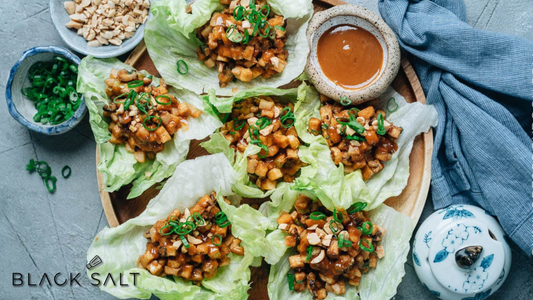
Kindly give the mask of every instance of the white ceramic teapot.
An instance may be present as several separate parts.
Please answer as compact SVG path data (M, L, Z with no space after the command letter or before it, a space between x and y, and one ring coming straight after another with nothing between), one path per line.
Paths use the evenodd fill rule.
M483 210L477 207L469 205L453 205L444 209L438 210L425 220L417 231L413 245L412 253L415 271L422 282L435 296L447 300L481 300L487 298L499 288L507 277L511 264L511 250L504 237L504 231L495 219Z

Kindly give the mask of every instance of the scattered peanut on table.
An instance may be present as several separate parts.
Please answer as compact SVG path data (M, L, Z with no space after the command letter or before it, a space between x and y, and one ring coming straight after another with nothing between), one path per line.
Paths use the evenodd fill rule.
M64 6L71 20L66 25L67 28L76 29L79 36L83 36L88 42L88 46L95 47L103 45L121 45L124 40L133 37L138 27L146 22L150 5L150 0L75 0L64 2Z

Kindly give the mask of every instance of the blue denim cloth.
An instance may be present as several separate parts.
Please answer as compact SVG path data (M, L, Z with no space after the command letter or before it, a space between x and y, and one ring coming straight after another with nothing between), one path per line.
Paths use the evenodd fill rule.
M497 217L508 236L531 257L533 248L532 175L533 155L531 138L533 87L533 41L514 36L475 29L466 23L466 10L463 0L379 0L379 7L381 15L398 36L402 49L407 52L424 88L428 103L434 105L439 114L439 122L435 131L431 190L435 210L453 204L471 204L480 206Z

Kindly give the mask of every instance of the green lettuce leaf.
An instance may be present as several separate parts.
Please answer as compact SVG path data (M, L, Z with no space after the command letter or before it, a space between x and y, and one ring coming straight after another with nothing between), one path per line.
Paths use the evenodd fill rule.
M330 292L326 299L346 300L350 299L373 300L385 300L390 299L396 294L396 290L402 278L405 274L404 267L409 249L409 242L413 229L413 223L411 219L406 216L383 204L377 208L370 212L369 216L372 222L387 230L381 243L384 248L385 256L379 260L376 268L363 275L359 287L357 288L346 283L346 294L341 296ZM268 292L270 300L283 300L288 299L309 300L313 299L309 291L301 292L290 291L286 275L291 272L288 257L296 253L295 249L288 249L278 262L272 266L269 275ZM278 229L274 233L286 235Z
M79 73L77 87L78 91L84 94L89 113L89 120L100 154L100 162L98 166L99 171L103 173L105 186L104 190L111 192L117 190L122 186L134 182L128 198L134 198L156 183L160 182L171 175L174 171L177 165L185 159L189 149L190 139L202 139L211 134L214 130L222 125L216 117L209 113L204 113L197 119L189 118L190 128L186 131L180 130L170 142L166 143L164 151L157 154L155 161L148 161L142 164L137 162L132 154L126 151L125 146L112 144L108 142L110 135L107 118L103 117L103 107L110 102L105 92L105 85L104 80L109 77L112 68L132 70L133 68L115 59L96 59L90 56L83 59L79 67ZM175 96L180 100L193 105L200 110L204 110L203 100L191 92L170 88L169 93ZM145 172L151 172L150 179L146 178Z
M148 299L153 294L161 299L247 299L251 273L249 267L254 260L252 253L248 248L248 244L243 244L245 251L245 256L230 254L231 261L230 265L220 268L215 278L203 280L200 287L176 277L172 280L152 275L147 271L137 268L137 259L146 249L146 239L142 234L149 229L159 220L165 218L175 209L182 211L193 206L201 197L214 191L219 195L232 195L231 187L236 175L227 159L220 153L182 162L176 169L173 176L169 178L158 196L150 201L145 211L136 217L115 228L105 228L97 236L88 251L87 256L88 262L97 255L102 259L103 264L88 271L88 276L92 278L98 278L103 281L108 273L117 279L121 273L124 280L129 286L100 285L101 289L119 298L133 298ZM221 207L231 220L236 218L233 215L234 207L226 204ZM133 273L140 273L136 277L136 285L133 285ZM243 214L242 222L248 222ZM236 231L244 231L236 225Z
M208 69L197 57L196 50L202 44L196 36L196 28L200 27L210 20L213 12L222 10L219 0L198 0L193 2L191 14L186 12L186 0L160 0L153 3L151 9L153 17L147 24L145 30L145 40L147 48L155 65L167 82L174 86L188 89L198 94L207 93L210 89L214 89L216 94L222 96L229 96L241 91L255 87L267 86L276 87L287 84L303 72L309 51L306 35L307 23L313 12L312 1L308 0L267 0L273 11L284 16L287 21L287 41L284 47L289 51L288 63L284 71L268 79L258 78L248 83L238 81L230 83L226 88L220 88L217 69ZM182 60L188 65L188 73L184 75L178 73L176 65L178 60Z
M360 169L345 176L343 165L336 166L330 156L330 150L325 140L321 135L315 136L306 132L308 122L311 117L319 117L320 100L317 91L310 87L300 87L299 102L295 108L296 126L302 140L310 146L300 148L299 153L301 160L311 165L302 169L302 174L295 182L294 189L314 198L319 198L328 209L341 208L346 209L355 202L364 202L368 203L366 210L376 208L388 198L399 195L407 184L409 173L409 158L415 137L421 133L426 132L437 124L437 112L432 106L419 103L407 103L402 96L390 88L380 97L377 107L384 109L387 113L387 119L396 125L402 127L403 131L397 141L398 151L394 153L391 160L384 163L385 168L366 182L362 178ZM393 97L399 108L391 112L386 106ZM391 101L390 108L394 107Z
M230 142L226 140L220 132L216 132L210 136L210 140L200 144L210 153L224 153L233 166L238 175L238 177L232 189L239 195L250 198L263 198L272 194L275 190L264 192L259 188L254 183L250 181L247 171L247 157L251 155L259 153L261 149L255 145L248 145L244 153L236 153L230 146ZM277 96L282 101L296 103L298 95L298 89L281 89L265 87L259 87L241 92L232 97L217 97L213 92L203 98L210 103L219 113L230 113L232 110L233 103L249 97L266 96Z

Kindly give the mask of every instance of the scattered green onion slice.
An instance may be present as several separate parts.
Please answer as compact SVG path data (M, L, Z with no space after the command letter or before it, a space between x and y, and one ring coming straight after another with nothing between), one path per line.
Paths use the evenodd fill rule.
M384 121L383 116L380 112L377 117L378 123L378 128L376 132L379 135L383 135L387 132L386 131L384 128Z
M283 31L285 31L285 28L281 26L278 25L273 28Z
M214 234L211 238L212 243L217 246L220 246L222 242L222 236L217 234L215 236ZM215 241L215 238L218 238L218 242Z
M289 287L289 290L293 291L294 289L294 275L292 274L287 274L287 279Z
M245 17L246 14L246 10L244 6L240 5L238 6L236 6L234 10L233 15L236 21L242 21Z
M358 212L363 210L367 205L367 203L365 202L358 202L353 204L348 208L347 212L350 214L354 214Z
M364 126L358 123L357 120L356 116L355 116L352 114L351 113L348 121L343 121L342 119L346 120L345 119L347 118L337 118L336 120L339 124L346 125L357 132L357 133L362 134L366 131L365 130Z
M143 127L149 131L155 131L161 126L162 122L161 118L157 116L148 116L147 119L146 117L142 123ZM156 128L152 128L147 126L146 123L148 121L153 122L152 119L158 119L159 121L159 122L155 124L157 124Z
M266 117L261 117L257 122L256 120L256 125L260 127L259 128L260 130L264 129L273 122L268 118Z
M370 244L365 239L361 239L360 244L360 249L361 249L368 252L373 252L374 250L373 244L371 242ZM364 240L367 244L369 244L369 246L367 248L363 243Z
M67 165L65 166L64 166L62 170L62 175L64 179L65 177L65 179L70 177L71 173L71 168Z
M132 81L127 84L128 88L134 88L139 87L143 85L143 81L141 80L135 80L137 81Z
M242 119L240 120L235 120L234 127L235 130L240 130L245 126L246 122L246 120Z
M343 235L339 235L338 238L338 246L339 248L346 247L350 247L352 246L352 242L348 240L345 240Z
M179 74L184 75L188 74L188 70L189 71L187 63L183 60L179 59L176 64L177 66L177 70Z
M194 212L196 213L192 213L194 214L192 215L195 221L198 226L202 226L206 225L206 222L204 218L203 220L203 218L198 212Z
M345 106L350 105L351 103L351 102L348 98L347 96L341 96L340 101L341 104Z
M313 220L320 220L326 218L326 215L321 212L315 211L310 214L310 218Z
M266 18L267 17L269 16L270 12L270 7L269 5L265 5L259 10L262 16ZM263 13L263 12L266 8L266 13Z
M190 221L185 221L187 222L180 223L178 227L174 228L173 232L179 235L185 235L191 233L196 227L194 223Z
M391 113L392 113L398 110L399 106L396 101L394 97L391 97L387 103L387 110Z
M113 97L113 102L116 103L120 104L125 102L124 101L124 100L122 101L117 101L117 99L119 99L128 95L128 93L123 93L119 95L114 98Z
M325 123L323 125L322 123L322 128L326 130L327 130L329 126Z
M229 226L231 224L226 215L224 212L220 211L215 216L215 223L222 228Z
M360 110L354 107L349 110L349 114L357 115Z
M368 235L372 233L373 229L373 225L372 223L367 221L367 222L362 223L361 228L362 233Z
M309 246L307 249L307 254L306 261L309 261L311 258L313 250L313 246Z
M342 213L339 212L335 209L334 208L333 214L333 218L336 222L341 223L343 222L343 217Z
M332 220L329 222L329 226L331 230L334 233L332 234L336 234L339 230L339 226L338 223L334 220Z
M172 100L169 96L163 95L159 95L155 97L156 104L157 103L161 105L170 105L172 104ZM161 98L163 98L167 100L166 102L161 102L157 100Z
M184 237L186 236L180 235L179 234L180 239L182 242L185 248L188 249L190 246L186 238Z
M266 153L267 154L263 155L259 153L258 154L259 158L263 159L267 157L268 157L269 151L268 147L265 145L261 143L256 143L257 145L258 146L266 152Z
M367 140L363 137L357 136L355 135L351 136L347 135L346 138L348 140L352 140L364 142Z
M164 236L173 234L174 226L171 225L171 224L168 224L164 225L164 226L160 228L160 234ZM168 229L168 232L165 233L164 230L167 229Z
M254 141L259 141L259 131L255 126L251 125L250 125L248 129L249 133L249 136L252 141L251 140L252 144Z
M56 184L57 178L54 176L49 176L45 178L44 177L44 181L47 189L50 193L54 193L56 189ZM50 181L52 185L51 187L50 185Z

